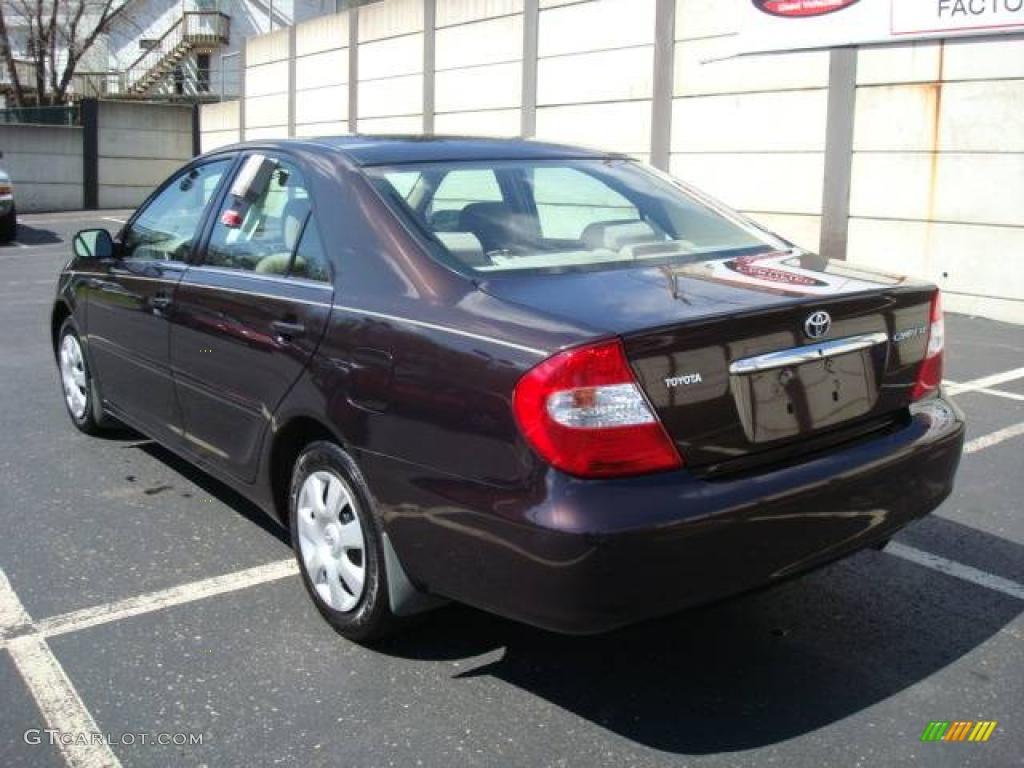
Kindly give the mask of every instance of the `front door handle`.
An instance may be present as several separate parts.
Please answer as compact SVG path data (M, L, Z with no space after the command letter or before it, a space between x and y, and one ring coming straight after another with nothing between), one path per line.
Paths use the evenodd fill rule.
M285 321L275 321L271 323L272 329L279 340L287 342L303 335L305 331L305 326L301 322Z

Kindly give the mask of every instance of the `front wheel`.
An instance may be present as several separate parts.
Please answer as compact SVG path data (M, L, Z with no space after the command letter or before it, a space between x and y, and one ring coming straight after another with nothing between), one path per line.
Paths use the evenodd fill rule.
M74 425L82 432L93 435L102 431L102 414L96 387L90 372L80 337L70 316L64 321L60 331L57 350L58 364L66 409Z
M389 605L380 528L371 506L371 497L361 474L350 458L334 443L319 441L311 444L301 453L294 466L289 497L289 510L291 537L304 584L320 613L343 636L356 641L367 641L381 636L394 626L394 618Z

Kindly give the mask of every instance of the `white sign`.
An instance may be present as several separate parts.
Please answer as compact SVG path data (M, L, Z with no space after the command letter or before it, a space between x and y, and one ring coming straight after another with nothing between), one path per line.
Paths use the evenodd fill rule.
M770 52L855 45L900 42L909 40L1016 33L1024 32L1024 0L733 0L740 4L743 27L738 39L738 53Z

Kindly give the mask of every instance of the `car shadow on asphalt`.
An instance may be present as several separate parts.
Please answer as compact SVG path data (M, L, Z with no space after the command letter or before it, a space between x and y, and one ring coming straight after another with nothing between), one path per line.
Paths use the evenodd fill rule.
M555 635L455 605L423 618L419 626L375 646L376 651L401 658L437 661L463 660L470 666L486 654L483 664L454 676L456 680L488 676L504 681L631 740L665 752L696 755L752 749L774 744L820 729L888 699L900 691L921 682L989 640L1024 610L1024 604L1008 595L926 569L883 552L865 551L847 560L773 588L600 636L580 638ZM954 534L976 553L1003 539L942 519L944 534ZM911 739L927 724L907 719ZM970 669L980 686L986 684L984 671ZM1024 548L1011 544L1022 559Z
M137 433L131 432L140 442L135 446L155 459L160 461L211 496L216 498L245 518L290 547L289 535L285 529L273 521L257 506L231 488L152 440L148 440Z
M599 636L575 637L550 633L464 606L451 605L413 619L402 633L373 644L373 651L396 658L429 662L461 662L454 682L489 676L518 688L634 742L669 753L701 755L754 749L779 743L821 729L882 702L925 680L989 641L1024 610L1024 601L875 550L866 550L838 563L767 589ZM897 539L940 553L933 545L941 540L961 562L982 561L993 551L1006 563L1024 563L1024 547L944 518L926 517ZM247 499L156 443L144 440L139 447L286 544L289 535ZM968 668L977 685L986 685L988 672L980 664ZM907 718L908 738L916 739L927 723Z
M63 239L55 232L48 229L29 226L21 222L19 222L15 239L16 243L25 246L36 246L63 243ZM0 247L16 248L18 246L14 243L0 244Z

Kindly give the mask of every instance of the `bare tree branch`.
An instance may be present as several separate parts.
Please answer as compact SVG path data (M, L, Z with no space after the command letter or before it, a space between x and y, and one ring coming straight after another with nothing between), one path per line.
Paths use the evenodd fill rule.
M7 27L6 19L4 13L3 3L0 1L0 45L3 58L12 86L15 105L19 107L24 106L24 96Z
M84 57L102 36L108 32L113 22L123 16L131 0L6 0L0 0L0 66L6 67L15 103L23 106L33 88L20 81L26 67L31 67L35 101L40 104L46 103L61 104L67 100L69 87ZM19 70L15 46L23 46L28 59Z
M56 91L56 76L57 38L58 20L59 16L58 12L59 6L58 2L52 2L49 23L49 29L47 51L48 66L51 91Z
M100 35L108 31L111 23L123 13L129 4L130 0L121 0L115 4L115 0L105 0L98 20L89 32L83 32L83 37L80 43L68 47L68 59L62 76L54 93L56 98L63 102L67 88L81 58L92 46ZM73 32L77 32L77 24L81 18L81 12L79 12ZM80 8L84 8L85 0L80 0Z

